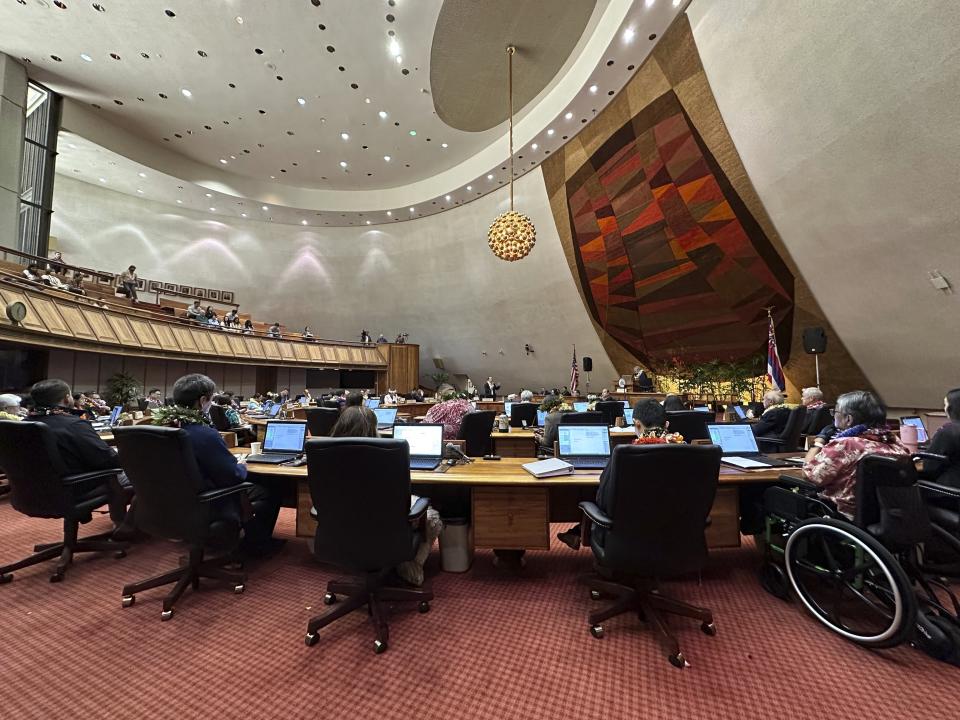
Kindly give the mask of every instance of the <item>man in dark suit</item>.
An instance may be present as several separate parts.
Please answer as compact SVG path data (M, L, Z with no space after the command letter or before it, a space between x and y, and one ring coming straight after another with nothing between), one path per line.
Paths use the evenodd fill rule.
M76 474L121 467L117 453L97 433L89 422L73 412L74 402L70 387L66 382L56 379L46 379L35 384L30 392L35 407L28 420L46 424L53 433L59 453L69 473ZM110 518L119 527L127 517L127 502L132 496L131 484L122 471L108 481Z
M757 423L752 426L756 437L778 437L785 429L793 406L786 404L784 394L777 390L768 390L763 397L763 405L765 409Z
M501 386L495 382L491 375L484 384L482 396L491 398L496 401L496 394Z
M182 421L179 426L188 433L204 485L201 490L232 486L247 479L247 466L238 460L227 448L218 431L204 422L188 422ZM255 515L244 524L245 535L241 546L244 554L253 556L270 554L284 542L272 539L273 530L279 513L280 497L276 487L255 484L246 494ZM202 374L188 374L175 381L172 392L176 406L197 410L205 418L216 394L216 386L212 379ZM237 508L224 506L224 513L231 514L237 512Z

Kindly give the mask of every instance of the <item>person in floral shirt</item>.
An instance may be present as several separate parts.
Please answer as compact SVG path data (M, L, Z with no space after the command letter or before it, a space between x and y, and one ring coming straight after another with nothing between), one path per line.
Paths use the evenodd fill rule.
M467 400L457 398L454 394L452 398L436 404L429 409L424 420L425 423L442 423L444 427L443 434L444 440L452 440L457 438L464 415L472 411L472 407Z
M834 414L834 425L838 431L830 440L819 436L806 455L803 470L803 477L819 486L821 495L833 501L840 512L852 518L856 505L855 489L858 463L866 455L904 456L909 454L896 435L886 427L886 409L877 396L868 391L852 391L837 398Z
M801 398L801 402L805 407L809 413L826 405L823 399L823 392L817 387L808 387L802 389Z

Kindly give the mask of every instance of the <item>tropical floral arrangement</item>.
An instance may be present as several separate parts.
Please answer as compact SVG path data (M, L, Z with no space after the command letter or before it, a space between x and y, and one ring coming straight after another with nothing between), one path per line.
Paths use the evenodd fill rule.
M566 400L555 395L549 395L544 398L539 407L540 410L548 413L557 411L558 412L571 412L573 409Z
M172 406L164 406L152 411L152 424L157 425L175 427L179 427L189 424L196 424L211 425L209 418L195 408L188 408L181 406L176 405Z

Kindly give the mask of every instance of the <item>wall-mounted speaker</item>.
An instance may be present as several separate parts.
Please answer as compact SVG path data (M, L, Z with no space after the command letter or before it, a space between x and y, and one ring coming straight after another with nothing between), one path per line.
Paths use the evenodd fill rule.
M582 359L583 364L583 368L585 372L592 372L592 358L588 356L584 356Z
M803 339L804 349L807 354L822 354L826 351L827 337L823 327L814 327L803 329Z

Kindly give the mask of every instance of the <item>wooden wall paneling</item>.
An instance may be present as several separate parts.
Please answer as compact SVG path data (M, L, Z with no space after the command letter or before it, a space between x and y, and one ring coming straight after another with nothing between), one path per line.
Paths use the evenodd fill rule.
M308 362L311 360L309 345L304 343L290 343L297 361Z
M223 358L233 358L233 353L230 344L225 333L209 332L209 336L213 343L218 355Z
M166 362L166 386L165 397L172 396L172 392L173 386L177 379L188 373L188 363L184 361L174 360L170 360ZM191 369L189 372L193 372Z
M45 374L47 378L53 378L60 379L66 382L73 388L74 384L74 373L75 351L51 349L48 354L48 360L47 369Z
M248 346L244 341L242 337L231 333L228 337L231 351L234 357L239 358L250 358L250 350Z
M225 364L224 368L223 389L236 394L243 394L241 390L243 370L243 366L234 364Z
M278 392L284 388L291 390L291 396L293 396L293 389L290 385L290 372L289 368L281 367L277 369L275 390Z
M180 352L180 347L176 340L171 326L165 323L154 323L153 328L160 346L164 350L176 352Z
M264 356L263 344L260 338L247 336L243 336L243 340L248 349L250 357L254 359L262 359Z
M97 337L77 305L73 304L57 303L57 307L61 316L75 337L90 340L96 341Z
M167 378L167 369L168 361L155 359L151 358L147 358L145 363L144 378L144 385L145 393L148 393L152 388L156 388L160 389L164 397L168 396Z
M140 344L125 315L117 313L108 312L104 315L116 335L120 344L139 348Z
M225 365L218 363L207 363L204 373L213 380L218 390L222 390L225 389Z
M256 391L265 393L269 391L275 391L277 384L277 368L269 366L256 366L256 377L255 381Z
M31 297L31 303L35 312L46 327L49 332L60 335L70 336L74 335L62 317L55 302L50 299L38 296Z
M288 369L289 375L289 385L291 394L294 398L306 388L306 369L293 367Z
M99 342L114 343L118 342L116 334L107 320L103 312L98 309L83 307L81 311L88 322Z
M238 392L245 397L249 397L256 393L257 390L256 385L257 367L252 365L241 365L240 368L242 372L242 378Z
M96 385L100 394L105 397L107 386L107 382L111 376L119 372L123 372L124 357L119 355L113 355L103 354L99 356L99 373Z
M146 364L146 358L135 356L128 356L124 358L123 367L123 371L136 379L141 386L141 392L145 394L146 390L145 386Z
M185 352L195 353L198 351L196 343L189 327L181 326L172 326L171 329L182 351Z
M100 363L101 355L93 353L75 352L74 357L73 386L71 386L74 392L81 392L100 391Z
M275 343L275 344L279 352L281 359L292 361L296 359L293 347L294 343L279 341Z
M321 346L314 344L307 346L309 354L311 360L316 362L323 363L327 361L326 352L327 348L325 346Z
M191 329L190 333L195 343L200 354L215 356L217 352L213 344L210 331L195 329Z
M27 328L34 330L47 330L45 326L38 315L33 309L31 301L23 294L13 289L4 287L0 291L0 295L6 305L15 302L22 302L28 309L28 311L22 325ZM9 322L4 315L0 322L7 324Z
M280 360L281 358L280 352L278 348L279 342L275 340L265 339L260 342L263 349L264 357L271 360Z
M156 349L160 349L161 345L151 327L151 324L145 321L130 318L128 321L133 331L141 345L146 348Z

